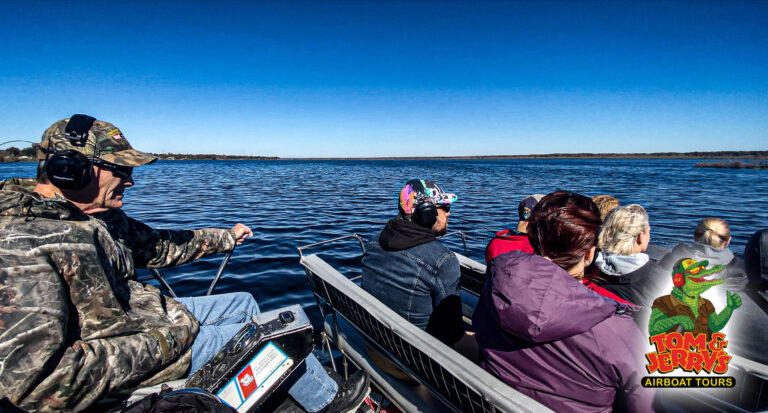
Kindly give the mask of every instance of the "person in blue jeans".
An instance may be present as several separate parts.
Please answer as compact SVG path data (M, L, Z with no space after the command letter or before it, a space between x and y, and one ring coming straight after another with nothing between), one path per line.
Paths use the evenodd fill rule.
M163 295L157 288L136 280L136 269L165 268L181 265L215 253L230 252L254 233L240 222L233 227L178 230L154 229L122 211L126 191L134 186L133 169L152 163L158 157L133 149L121 130L113 124L84 114L76 114L58 121L46 129L37 148L37 177L0 182L4 212L0 235L4 248L18 248L12 253L0 255L0 270L8 311L0 311L0 325L7 331L23 331L23 336L8 333L0 337L0 363L3 367L0 389L11 403L29 411L53 410L84 411L111 394L142 385L151 385L182 377L194 366L199 367L227 341L259 308L249 294L186 299L186 305ZM311 356L291 395L308 411L337 412L352 409L363 401L370 379L364 374L353 375L346 383L336 383Z
M457 198L455 194L445 192L433 181L412 179L404 186L399 195L399 214L387 223L377 239L370 243L362 259L362 288L407 320L449 345L457 343L464 335L460 294L460 269L457 256L437 241L437 237L446 234L450 207Z

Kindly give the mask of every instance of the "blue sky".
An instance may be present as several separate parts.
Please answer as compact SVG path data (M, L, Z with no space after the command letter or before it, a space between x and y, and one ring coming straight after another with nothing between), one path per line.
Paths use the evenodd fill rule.
M288 157L431 156L598 152L640 152L742 150L768 150L768 2L620 2L616 1L558 2L302 2L152 1L142 2L4 1L0 21L0 139L38 140L46 126L73 113L86 113L116 124L137 149L153 152L243 154Z

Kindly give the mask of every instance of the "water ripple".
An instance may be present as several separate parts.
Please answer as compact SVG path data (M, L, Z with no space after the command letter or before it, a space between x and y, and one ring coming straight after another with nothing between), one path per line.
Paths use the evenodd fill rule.
M125 212L157 228L230 227L239 221L253 227L255 237L238 247L216 292L247 291L253 294L265 310L300 302L314 318L315 301L309 289L304 271L299 264L296 247L354 232L370 239L377 236L386 221L396 214L399 190L408 178L419 177L437 181L446 191L458 193L459 199L451 210L450 229L466 231L469 256L482 261L484 246L497 230L517 224L517 203L526 195L564 189L591 195L606 193L616 195L624 204L638 203L647 208L651 219L653 243L668 246L691 239L696 223L705 216L719 216L730 222L733 238L732 251L740 253L752 232L768 226L768 213L763 203L768 197L766 171L744 170L704 170L691 167L696 160L479 160L363 161L161 161L135 170L136 186L126 192ZM179 295L193 295L205 292L222 259L216 256L164 271ZM359 274L359 246L353 241L332 247L314 250L349 275ZM0 164L0 177L33 176L35 164ZM460 238L454 237L444 240L449 247L459 252L463 249Z

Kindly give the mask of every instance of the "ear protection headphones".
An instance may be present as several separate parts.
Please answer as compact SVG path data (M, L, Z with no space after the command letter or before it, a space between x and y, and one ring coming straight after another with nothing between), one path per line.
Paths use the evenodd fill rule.
M685 270L683 264L687 259L683 258L683 259L678 260L675 264L673 268L673 283L675 287L681 288L685 283L684 272Z
M89 158L81 152L69 149L58 153L53 146L52 138L50 136L46 153L44 168L50 182L58 188L74 190L81 189L87 185L91 176L95 153ZM65 128L65 135L72 145L85 147L88 139L88 132L96 119L90 116L81 114L75 114L70 119Z
M423 227L431 229L437 220L438 214L436 205L430 201L425 201L415 206L412 212L411 218L414 223ZM420 180L415 179L408 182L412 187L416 193L426 194L426 189Z
M673 282L674 286L680 288L685 284L684 277L683 273L675 273L673 277Z

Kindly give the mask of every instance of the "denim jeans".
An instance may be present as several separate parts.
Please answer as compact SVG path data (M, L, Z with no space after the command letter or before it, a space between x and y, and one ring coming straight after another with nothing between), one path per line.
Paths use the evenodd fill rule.
M188 308L200 322L200 330L192 346L192 358L190 375L199 369L225 345L252 317L260 312L257 302L249 293L231 293L219 295L194 297L182 297L176 299ZM310 354L299 368L303 373L288 390L293 399L305 409L310 412L315 412L327 406L335 396L339 386L328 375L314 355Z

